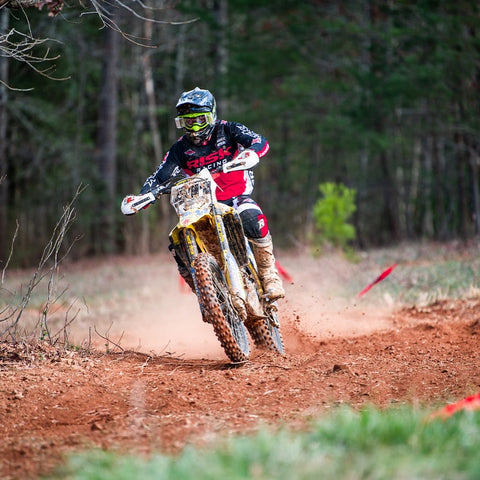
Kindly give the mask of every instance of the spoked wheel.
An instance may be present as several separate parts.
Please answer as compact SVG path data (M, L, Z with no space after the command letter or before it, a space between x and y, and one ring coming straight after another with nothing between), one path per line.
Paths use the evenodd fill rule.
M249 358L250 350L247 332L232 303L229 290L222 272L218 263L213 256L207 253L199 253L193 262L200 306L204 320L212 324L216 335L229 359L233 362L244 362Z
M283 355L285 354L282 337L280 331L280 326L277 312L275 308L270 308L267 312L267 318L256 320L248 323L248 330L256 346L265 348L272 351L275 351Z

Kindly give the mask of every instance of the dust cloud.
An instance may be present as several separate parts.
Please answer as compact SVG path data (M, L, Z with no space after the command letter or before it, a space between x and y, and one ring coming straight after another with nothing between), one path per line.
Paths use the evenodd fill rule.
M175 265L170 257L154 257L147 259L131 259L121 267L126 284L116 274L112 276L111 292L93 300L74 323L75 338L78 343L85 342L85 332L89 331L90 341L97 348L113 348L115 342L124 349L160 355L171 354L177 357L215 359L225 356L210 324L203 323L196 298L187 286L181 282ZM309 349L309 344L335 337L349 337L391 328L391 307L383 299L379 302L376 293L359 299L353 294L347 292L356 276L361 275L355 265L336 255L313 259L309 254L277 254L280 265L292 277L293 282L284 280L286 298L279 301L279 314L286 350ZM100 275L100 268L92 266L87 275ZM114 268L119 268L120 258ZM113 343L108 345L107 338Z
M282 265L292 278L293 282L285 282L286 295L281 308L281 316L283 325L285 343L291 350L308 348L308 339L315 340L314 345L333 337L351 337L392 328L391 314L393 309L393 300L375 294L358 298L358 292L351 287L357 283L362 286L361 275L357 266L337 254L314 259L307 255L281 257Z
M116 300L108 305L102 304L90 308L88 318L83 321L94 326L96 333L95 344L97 348L105 343L105 336L126 350L131 350L158 355L172 355L176 357L218 358L224 354L211 326L202 321L200 310L195 296L180 278L175 266L161 262L158 267L150 270L137 281L135 286L125 298Z

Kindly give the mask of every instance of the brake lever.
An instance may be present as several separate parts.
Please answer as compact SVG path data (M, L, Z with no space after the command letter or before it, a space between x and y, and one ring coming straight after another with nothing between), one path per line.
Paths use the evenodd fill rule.
M231 161L223 165L222 164L222 169L223 173L227 173L231 171L242 170L246 169L247 162L243 160L236 161L235 159Z

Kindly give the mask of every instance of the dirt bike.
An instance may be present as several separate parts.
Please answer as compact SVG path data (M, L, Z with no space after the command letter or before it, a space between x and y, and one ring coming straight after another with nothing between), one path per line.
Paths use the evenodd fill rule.
M210 172L206 169L195 175L185 177L178 168L168 181L146 194L137 196L126 196L122 203L122 212L127 215L135 213L152 203L162 194L170 194L170 202L179 218L169 237L180 267L184 266L190 277L190 285L197 296L203 321L211 324L218 339L228 358L235 363L246 362L250 355L249 333L255 345L281 354L285 353L281 334L277 303L269 301L264 293L251 247L245 235L240 217L234 208L218 202L215 195L216 185ZM235 159L220 167L225 172L245 169L249 162Z

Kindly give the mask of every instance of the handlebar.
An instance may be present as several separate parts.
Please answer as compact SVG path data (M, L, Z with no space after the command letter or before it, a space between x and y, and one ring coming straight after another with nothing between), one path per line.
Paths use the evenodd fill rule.
M154 202L161 195L170 193L173 186L183 179L187 178L187 176L180 167L176 167L169 178L164 182L154 188L149 192L145 194L136 196L134 195L127 195L123 200L121 206L122 213L126 215L132 215ZM252 168L260 161L257 153L250 149L246 149L241 152L232 160L215 169L210 173L227 173L242 170L247 170Z

